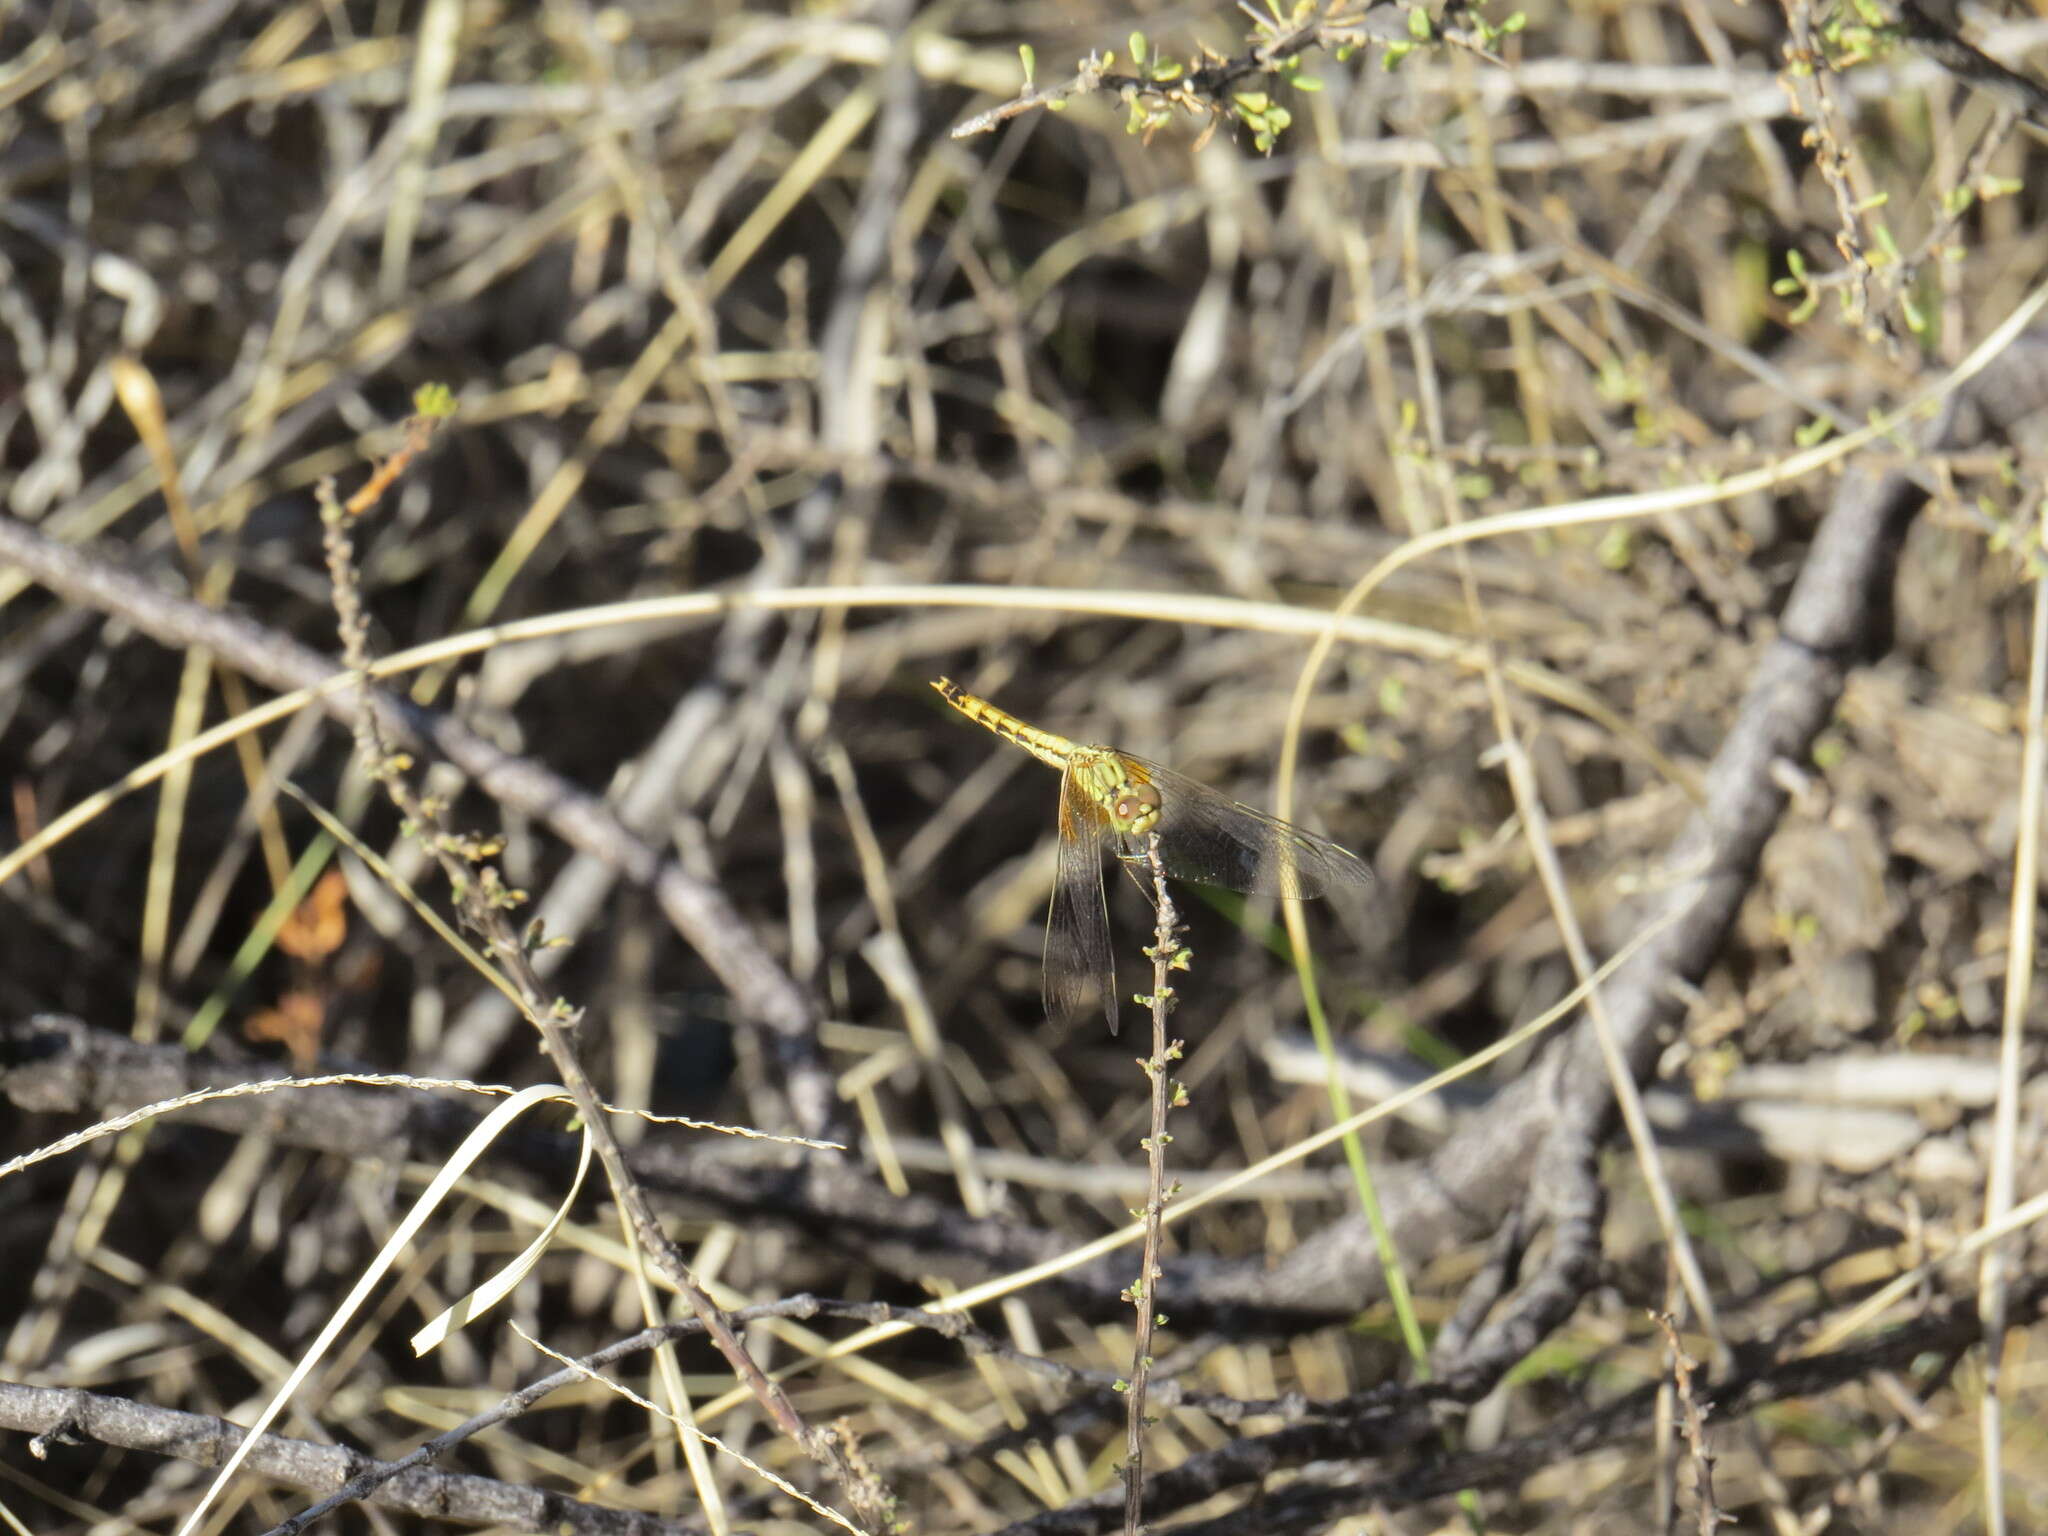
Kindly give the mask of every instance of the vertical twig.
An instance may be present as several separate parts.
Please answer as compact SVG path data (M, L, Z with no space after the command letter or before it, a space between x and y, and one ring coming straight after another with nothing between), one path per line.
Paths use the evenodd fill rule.
M1139 1278L1122 1295L1137 1308L1132 1370L1127 1385L1127 1455L1123 1471L1126 1487L1124 1536L1138 1536L1142 1523L1145 1404L1154 1327L1165 1319L1155 1312L1153 1285L1160 1273L1158 1262L1164 1206L1174 1192L1165 1183L1166 1118L1170 1109L1186 1103L1185 1090L1169 1076L1170 1065L1181 1057L1181 1041L1168 1042L1167 1019L1177 997L1168 980L1171 970L1186 969L1186 953L1177 947L1178 915L1170 896L1157 831L1147 837L1146 857L1152 878L1156 920L1153 944L1144 952L1153 960L1153 985L1149 1001L1152 1024L1152 1054L1142 1064L1151 1084L1150 1132L1143 1142L1148 1155L1147 1198L1143 1213L1145 1233Z
M809 1425L778 1382L769 1378L748 1351L730 1318L698 1280L680 1249L665 1233L611 1131L602 1101L583 1069L570 1031L581 1015L547 996L528 952L543 936L514 930L509 913L523 898L503 885L488 839L451 833L442 824L440 804L417 795L404 777L410 761L387 744L371 684L368 637L349 526L352 519L373 506L414 457L424 451L445 409L423 401L421 411L409 420L406 446L383 464L345 505L337 501L331 479L317 486L329 572L345 662L357 679L355 728L364 764L415 828L414 834L440 863L465 921L487 940L487 951L520 995L525 1011L583 1118L624 1220L656 1266L684 1298L711 1341L780 1431L838 1482L866 1531L886 1530L894 1523L893 1500L880 1483L854 1468L841 1434ZM718 1522L716 1492L698 1440L685 1434L683 1448L715 1526ZM675 1379L677 1404L688 1411L678 1375Z
M1721 1514L1715 1498L1712 1479L1714 1460L1707 1445L1706 1420L1714 1405L1708 1400L1695 1395L1692 1378L1700 1363L1684 1349L1672 1314L1652 1312L1651 1316L1665 1336L1671 1363L1671 1380L1666 1384L1674 1388L1682 1416L1683 1432L1690 1450L1696 1474L1695 1493L1697 1528L1701 1536L1713 1536L1729 1518Z

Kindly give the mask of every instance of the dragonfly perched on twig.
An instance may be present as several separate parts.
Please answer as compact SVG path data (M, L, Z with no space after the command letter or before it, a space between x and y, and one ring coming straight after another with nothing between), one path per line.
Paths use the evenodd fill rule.
M1162 863L1171 877L1243 891L1313 898L1336 886L1365 884L1372 878L1367 864L1335 844L1235 801L1163 765L1102 745L1082 745L1035 727L942 678L931 685L958 711L1060 771L1058 871L1048 919L1044 956L1044 1002L1055 1020L1082 1010L1098 992L1112 1034L1118 1026L1114 963L1102 873L1101 848L1112 841L1122 857L1136 857L1149 833L1158 832Z

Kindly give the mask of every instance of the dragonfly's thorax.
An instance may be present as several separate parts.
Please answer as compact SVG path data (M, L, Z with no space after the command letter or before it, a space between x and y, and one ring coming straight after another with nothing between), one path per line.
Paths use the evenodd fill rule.
M1120 835L1137 838L1151 832L1159 821L1162 799L1157 788L1141 776L1127 757L1107 747L1083 747L1075 749L1068 765L1086 796L1102 808L1112 828Z

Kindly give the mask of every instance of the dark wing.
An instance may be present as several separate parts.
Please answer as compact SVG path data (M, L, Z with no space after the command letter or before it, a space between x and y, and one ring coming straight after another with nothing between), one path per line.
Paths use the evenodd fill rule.
M1103 810L1084 795L1071 772L1063 773L1060 791L1058 869L1048 920L1044 952L1044 1003L1048 1016L1056 1021L1083 1012L1099 993L1109 1029L1114 1034L1119 1024L1111 936L1102 879L1102 844L1109 828Z
M1335 886L1368 884L1373 877L1368 865L1338 845L1226 797L1211 788L1150 760L1133 758L1161 794L1160 832L1162 857L1168 872L1176 878L1221 886L1234 890L1306 898L1319 897Z

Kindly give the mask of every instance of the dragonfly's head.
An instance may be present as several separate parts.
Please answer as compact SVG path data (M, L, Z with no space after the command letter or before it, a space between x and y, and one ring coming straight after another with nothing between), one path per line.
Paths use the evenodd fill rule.
M1117 832L1126 836L1142 836L1153 830L1159 819L1162 803L1160 791L1153 784L1134 782L1127 778L1116 790L1109 803L1110 819Z

